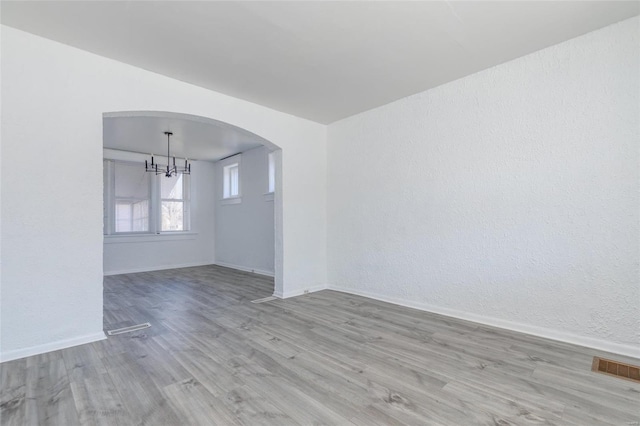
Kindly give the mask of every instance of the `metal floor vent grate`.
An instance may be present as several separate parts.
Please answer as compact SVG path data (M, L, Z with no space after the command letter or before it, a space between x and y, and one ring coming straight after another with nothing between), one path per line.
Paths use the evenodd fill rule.
M269 297L262 298L260 299L254 300L250 303L261 303L268 302L274 300L278 299L277 298L273 296L269 296Z
M144 329L151 327L151 323L142 323L144 324L140 324L132 326L107 331L107 334L110 336L136 331Z
M640 367L620 362L597 357L594 357L592 367L592 371L617 377L638 382L640 382Z

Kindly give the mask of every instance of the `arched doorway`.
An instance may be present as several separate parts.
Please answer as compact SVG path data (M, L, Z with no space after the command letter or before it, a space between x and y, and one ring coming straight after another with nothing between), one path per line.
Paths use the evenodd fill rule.
M200 163L217 163L238 154L262 148L269 153L274 169L274 190L271 196L272 206L272 268L268 269L257 266L230 264L241 269L257 272L272 272L274 279L274 295L282 294L282 282L283 260L281 176L282 164L281 150L276 144L237 126L207 117L164 111L123 111L103 113L103 147L109 160L136 163L143 167L145 159L149 162L151 153L165 163L167 144L163 134L167 130L173 133L170 146L170 157L188 158L192 165ZM201 256L205 242L199 236L198 230L192 226L181 228L181 232L163 232L157 221L154 229L149 229L133 237L133 233L116 232L113 222L109 222L109 213L113 211L113 195L105 190L105 224L105 232L104 269L106 275L127 272L132 272L202 264L207 262L206 256ZM193 225L203 228L206 218L198 217ZM153 248L153 242L162 240L163 248ZM106 171L105 179L114 179ZM191 252L195 261L188 261ZM212 193L216 193L217 188L210 188ZM211 183L220 187L220 181ZM169 260L167 253L174 253ZM177 249L182 254L176 257ZM137 255L139 266L135 265ZM152 211L151 216L158 214Z

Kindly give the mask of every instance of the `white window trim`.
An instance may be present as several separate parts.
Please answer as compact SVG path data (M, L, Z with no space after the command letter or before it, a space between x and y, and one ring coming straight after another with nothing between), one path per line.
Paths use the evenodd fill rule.
M130 243L157 242L187 240L193 240L197 238L198 233L189 231L168 231L160 234L140 233L121 233L110 235L104 235L103 243L107 244Z
M241 154L237 154L220 161L221 169L222 170L221 179L222 182L220 204L223 205L227 205L240 204L242 201L242 160ZM227 188L226 189L227 182L225 178L228 169L233 166L237 166L238 174L238 180L237 184L238 188L238 194L225 196Z
M221 205L228 205L235 204L239 204L242 202L242 198L240 197L233 197L229 198L224 198L220 200Z

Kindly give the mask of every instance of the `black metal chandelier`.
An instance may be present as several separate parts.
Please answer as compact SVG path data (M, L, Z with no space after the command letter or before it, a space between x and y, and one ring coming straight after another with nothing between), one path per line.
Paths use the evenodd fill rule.
M145 172L154 172L156 175L163 174L167 177L171 177L178 174L190 174L190 167L191 165L188 160L189 159L185 159L184 168L180 168L176 166L176 159L174 155L173 159L173 163L170 162L170 137L174 134L169 131L165 131L164 134L167 135L167 161L166 170L164 164L159 167L159 163L154 163L154 158L152 153L151 158L151 162L150 166L148 162L149 161L145 160Z

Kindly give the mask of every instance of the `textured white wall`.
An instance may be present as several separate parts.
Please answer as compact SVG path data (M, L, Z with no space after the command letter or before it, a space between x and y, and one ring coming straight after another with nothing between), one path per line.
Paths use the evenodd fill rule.
M266 200L264 195L268 189L268 148L260 147L245 152L240 155L240 172L241 204L226 204L222 199L223 166L239 161L237 156L217 162L215 176L215 192L216 196L215 227L216 236L215 243L216 250L215 257L216 263L245 270L253 270L260 273L274 274L274 202Z
M249 130L281 147L283 151L283 178L277 203L283 208L281 273L275 287L283 294L326 283L326 127L321 125L155 74L10 28L2 25L2 90L1 241L2 246L1 355L3 359L49 350L93 339L102 331L102 252L102 113L118 111L169 111L209 117Z
M639 225L640 67L639 19L635 18L330 125L328 132L328 266L330 287L451 315L627 353L640 353Z
M190 213L191 227L189 235L173 234L167 234L159 236L108 236L104 238L103 267L105 275L173 268L180 267L213 264L215 257L214 249L215 233L214 215L215 211L215 194L214 163L206 161L192 161ZM138 161L142 164L147 157L143 155L137 155L120 151L105 150L105 158Z

